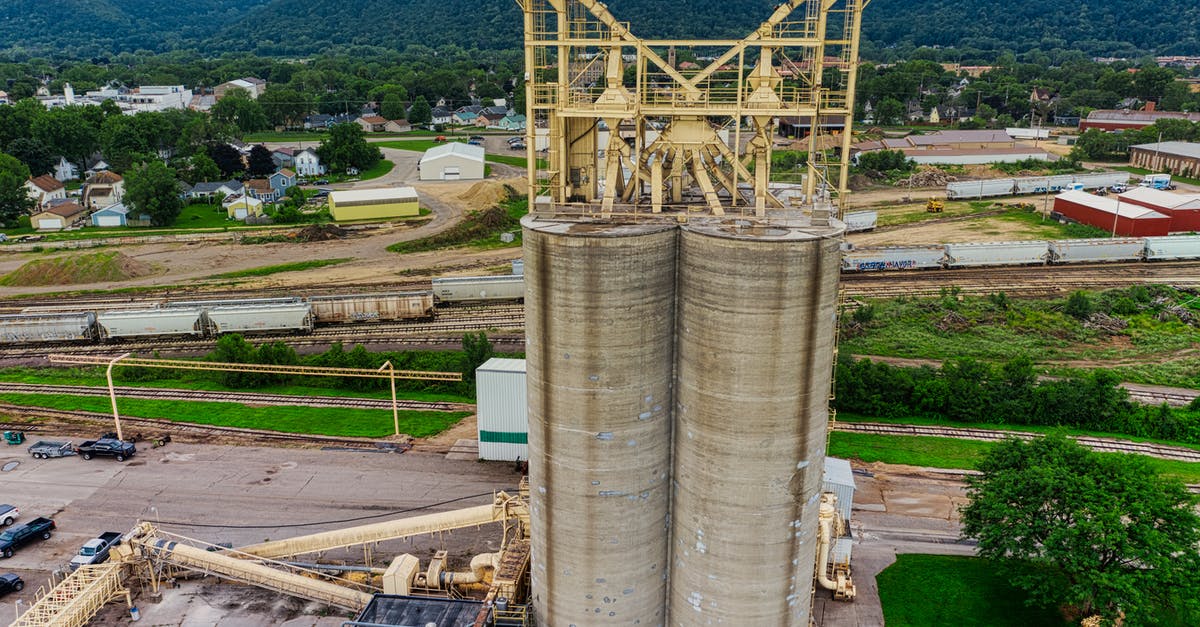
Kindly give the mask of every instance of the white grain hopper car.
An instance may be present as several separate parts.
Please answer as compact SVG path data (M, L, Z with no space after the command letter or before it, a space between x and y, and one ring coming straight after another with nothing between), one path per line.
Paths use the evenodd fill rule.
M199 307L178 307L169 309L154 309L115 311L100 311L97 316L97 325L100 339L113 339L139 337L168 336L194 336L199 337L204 335L203 309Z
M506 300L518 300L524 298L524 275L504 276L433 278L432 283L434 297L441 302L476 302Z
M345 296L314 296L306 299L311 306L314 322L322 324L398 320L431 317L433 308L433 296L431 292L406 292L404 293L386 293Z
M854 248L843 252L842 268L846 271L873 271L941 268L945 255L945 248L939 244L929 246L893 247L872 247Z
M9 315L0 315L0 343L19 343L45 341L79 341L91 339L95 315L91 312L81 312L79 313L45 313L34 315L23 314Z
M878 214L876 211L847 212L843 217L843 221L846 225L846 232L857 232L870 231L875 229L877 224Z
M1045 264L1049 253L1047 241L1017 241L1011 242L961 243L950 243L945 245L946 256L945 261L947 267L961 267L1006 265Z
M269 297L267 298L223 299L184 301L167 301L164 306L169 308L180 307L193 308L197 307L206 309L212 307L254 305L260 306L280 304L294 304L304 302L301 297Z
M1189 260L1200 259L1200 235L1180 235L1178 236L1165 236L1145 237L1145 259L1151 261L1182 260Z
M211 307L206 312L211 332L215 334L278 331L311 331L313 327L312 307L308 303L296 302L297 303L235 305Z
M1145 253L1145 238L1096 238L1092 239L1057 240L1049 242L1050 260L1054 263L1073 263L1135 261L1141 260Z
M948 199L952 200L957 199L983 198L988 197L1008 196L1013 194L1014 185L1013 179L1002 179L998 180L989 180L954 182L948 184L946 190Z

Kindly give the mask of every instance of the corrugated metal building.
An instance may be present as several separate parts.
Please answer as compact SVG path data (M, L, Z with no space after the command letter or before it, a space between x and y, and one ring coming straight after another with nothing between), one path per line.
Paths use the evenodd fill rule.
M331 214L335 221L348 221L380 219L415 216L419 215L419 197L415 189L411 187L337 191L331 192L329 202Z
M1167 141L1167 142L1143 144L1130 147L1130 165L1134 167L1148 169L1154 172L1169 173L1180 176L1191 177L1200 174L1200 143L1196 143L1180 141Z
M480 458L487 460L516 461L528 459L528 421L526 391L526 363L524 359L491 358L476 370L477 405L477 422Z
M850 462L846 460L826 456L824 465L822 483L822 492L832 492L838 496L837 509L847 526L847 535L835 539L830 555L830 561L836 564L847 564L851 561L853 540L849 533L849 525L856 487Z
M1067 191L1056 196L1054 207L1055 211L1073 220L1123 236L1158 236L1168 234L1171 228L1171 217L1145 207L1106 197L1101 197L1081 191Z
M1200 194L1178 194L1166 191L1148 188L1138 187L1119 195L1122 202L1142 206L1172 217L1171 232L1177 232L1200 231Z
M441 180L468 180L484 178L485 168L485 151L483 147L459 142L450 142L433 147L425 152L419 163L420 179L424 181Z

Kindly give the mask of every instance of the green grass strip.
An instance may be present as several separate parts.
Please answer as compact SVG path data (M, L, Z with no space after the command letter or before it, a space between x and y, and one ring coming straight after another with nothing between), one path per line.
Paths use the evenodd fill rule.
M287 272L304 271L344 263L354 258L335 258L332 259L309 260L298 262L259 267L213 275L207 278L222 279L258 277Z
M289 433L376 438L393 434L392 411L340 408L317 408L286 406L253 406L237 403L178 401L139 399L118 399L118 407L123 415L209 425L256 429ZM0 394L0 402L30 407L111 413L111 405L106 397L55 396L32 394ZM434 436L455 424L470 413L454 412L403 411L399 412L400 432L419 438Z

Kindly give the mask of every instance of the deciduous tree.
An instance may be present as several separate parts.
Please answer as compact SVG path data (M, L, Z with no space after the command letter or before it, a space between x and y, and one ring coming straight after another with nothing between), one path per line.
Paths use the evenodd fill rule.
M167 226L173 224L182 209L182 201L179 196L179 189L175 171L157 160L152 160L127 171L125 178L125 199L136 212L149 215L154 226Z
M383 157L378 148L368 143L361 127L353 122L331 126L329 138L323 141L317 149L318 154L323 162L333 171L342 172L351 167L356 168L361 171L375 166Z
M271 151L261 144L252 147L247 159L247 168L249 173L253 176L265 176L273 173L276 169L276 165L272 158Z
M27 166L11 155L0 153L0 223L6 228L11 228L17 226L18 219L29 212L34 206L34 201L29 197L25 183L29 176L30 172Z

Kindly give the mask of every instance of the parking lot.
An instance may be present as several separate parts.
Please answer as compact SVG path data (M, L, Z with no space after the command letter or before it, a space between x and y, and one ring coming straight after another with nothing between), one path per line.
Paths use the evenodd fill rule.
M42 460L30 458L23 447L0 448L0 465L18 464L0 475L4 487L0 500L20 507L19 525L38 516L51 516L58 525L53 538L23 546L12 559L0 560L0 572L18 573L26 582L25 591L7 595L0 604L0 617L11 615L19 598L27 608L55 569L63 569L80 545L104 531L127 531L140 520L158 524L167 531L215 543L246 544L489 502L492 490L513 489L519 478L511 465L447 460L440 454L411 452L405 454L184 444L174 443L158 449L140 448L136 457L121 464L108 458L85 461L76 457ZM487 528L413 542L384 543L374 549L376 564L386 566L392 555L407 552L427 559L430 551L444 547L457 557L466 557L480 550L496 550L499 533ZM160 603L188 605L196 590L173 599L169 590ZM362 561L362 551L324 557ZM153 604L141 603L144 613L153 614ZM170 624L206 624L203 620ZM298 610L303 602L288 602ZM267 595L283 604L280 595ZM241 586L222 586L237 591Z

